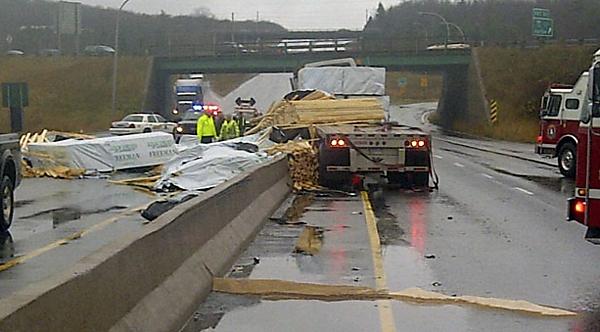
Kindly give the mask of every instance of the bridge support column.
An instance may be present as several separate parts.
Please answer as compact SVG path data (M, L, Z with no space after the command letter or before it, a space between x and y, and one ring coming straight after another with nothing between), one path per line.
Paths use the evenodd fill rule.
M468 74L468 70L466 66L453 66L447 68L443 73L443 83L442 94L439 102L437 111L439 115L440 123L444 128L452 129L454 125L455 121L460 121L467 120L468 110L468 93L469 87Z

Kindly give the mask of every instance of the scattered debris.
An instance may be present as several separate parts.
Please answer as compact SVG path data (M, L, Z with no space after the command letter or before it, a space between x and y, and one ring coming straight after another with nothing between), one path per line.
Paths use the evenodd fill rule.
M427 259L435 259L436 257L436 255L432 254L426 254L424 257Z
M260 262L260 258L256 257L254 257L253 260L254 265L258 265Z
M432 286L437 287L439 287L443 285L439 282L436 281L432 283Z
M358 267L352 267L352 271L359 271L362 270Z
M300 235L296 243L294 252L307 255L316 255L320 250L322 246L323 228L315 226L305 226L304 230Z
M453 220L454 219L453 216L448 216L447 219L449 220Z
M361 278L357 276L353 278L353 281L356 282L360 282L361 279L359 279Z
M361 215L364 213L360 211L356 211L351 213L353 214L351 215Z
M440 293L428 291L418 288L410 288L396 292L391 292L360 286L333 285L305 283L277 280L230 278L213 278L213 291L238 295L249 295L260 296L265 299L272 300L309 300L332 301L358 301L393 300L416 303L423 303L443 305L448 304L464 304L487 308L506 310L519 313L539 315L547 317L568 317L577 316L577 313L562 309L539 305L527 301L502 299L473 296L450 296Z

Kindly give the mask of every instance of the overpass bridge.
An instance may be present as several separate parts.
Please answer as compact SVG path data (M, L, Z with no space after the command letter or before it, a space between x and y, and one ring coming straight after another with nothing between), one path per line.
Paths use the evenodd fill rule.
M171 75L191 73L263 73L294 72L306 64L312 62L352 57L359 65L384 67L389 71L419 71L436 72L442 74L444 80L442 95L438 108L443 122L447 122L455 115L465 114L469 107L469 87L475 86L469 81L470 73L473 69L471 52L467 50L441 50L443 51L403 52L368 53L364 52L305 52L294 54L274 54L254 53L231 55L167 56L158 56L153 59L151 78L147 88L147 97L145 103L145 110L160 113L168 112L172 106L169 102L169 96L172 92L169 79Z

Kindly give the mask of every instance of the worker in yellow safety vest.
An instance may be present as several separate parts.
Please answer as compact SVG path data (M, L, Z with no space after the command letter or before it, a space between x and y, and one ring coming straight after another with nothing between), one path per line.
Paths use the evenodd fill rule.
M212 112L205 110L198 120L197 125L197 136L201 143L205 144L212 143L217 137L217 132Z
M227 115L221 127L220 136L221 140L227 140L239 137L240 136L240 132L239 127L237 121L235 121L231 115Z

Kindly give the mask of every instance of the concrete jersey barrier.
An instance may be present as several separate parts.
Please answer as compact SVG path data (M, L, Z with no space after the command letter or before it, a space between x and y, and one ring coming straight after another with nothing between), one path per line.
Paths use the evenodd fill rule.
M160 217L139 233L127 235L83 259L69 270L32 285L0 301L0 331L172 331L178 330L211 290L213 276L224 274L269 216L289 193L289 179L286 158L280 158L237 177L200 196L177 207Z

